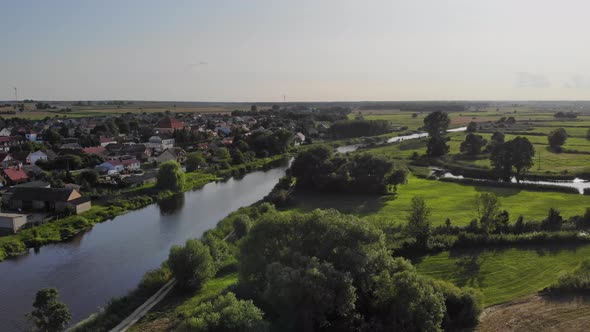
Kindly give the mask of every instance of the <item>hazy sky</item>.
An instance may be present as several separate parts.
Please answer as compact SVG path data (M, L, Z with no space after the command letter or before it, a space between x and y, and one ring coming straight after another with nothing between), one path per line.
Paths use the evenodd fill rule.
M401 1L289 0L135 1L60 1L0 0L0 100L14 99L13 85L19 88L19 98L74 100L120 99L214 101L281 101L284 93L288 101L375 100L518 99L590 99L590 2L566 0L413 0Z

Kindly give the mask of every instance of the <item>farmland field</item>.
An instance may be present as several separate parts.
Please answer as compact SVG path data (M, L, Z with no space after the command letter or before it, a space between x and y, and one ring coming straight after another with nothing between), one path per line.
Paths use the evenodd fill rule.
M467 286L479 289L483 292L485 304L487 306L509 301L538 292L556 281L560 273L572 270L577 267L579 263L590 255L590 245L576 247L552 246L502 249L494 250L487 249L475 250L448 251L425 257L417 265L417 269L422 273L437 279L447 280L459 286Z

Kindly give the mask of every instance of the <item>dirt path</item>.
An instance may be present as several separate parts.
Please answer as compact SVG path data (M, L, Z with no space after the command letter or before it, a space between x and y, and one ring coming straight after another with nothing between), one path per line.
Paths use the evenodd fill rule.
M571 296L548 297L539 295L535 295L523 299L487 308L482 314L477 331L484 332L531 331L539 332L543 331L590 331L590 296L581 296L577 297Z

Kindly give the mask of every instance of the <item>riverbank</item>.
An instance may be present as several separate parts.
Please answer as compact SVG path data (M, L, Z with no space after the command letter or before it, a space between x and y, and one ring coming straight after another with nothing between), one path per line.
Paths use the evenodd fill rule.
M155 188L155 184L150 184L141 187L123 191L111 198L94 204L91 210L79 215L71 216L31 228L22 230L17 234L0 237L0 262L7 258L23 254L27 252L29 248L37 248L47 244L66 241L76 235L92 228L95 224L110 220L116 217L147 206L160 200L168 198L178 193L167 191L163 191ZM272 167L288 156L288 153L258 160L211 173L196 172L186 173L186 182L182 192L200 189L210 182L227 179L236 176L241 176L253 171L267 169Z

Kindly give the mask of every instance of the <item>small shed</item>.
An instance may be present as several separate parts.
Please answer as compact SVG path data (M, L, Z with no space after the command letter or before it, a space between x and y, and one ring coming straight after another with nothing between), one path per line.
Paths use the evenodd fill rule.
M27 216L23 214L7 213L0 213L0 232L17 233L19 229L23 227L27 222Z

